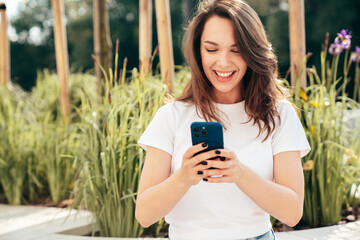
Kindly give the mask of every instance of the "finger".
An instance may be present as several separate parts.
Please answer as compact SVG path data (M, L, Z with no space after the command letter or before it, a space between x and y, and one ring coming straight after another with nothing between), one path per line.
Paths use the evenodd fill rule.
M206 178L207 180L207 182L212 183L226 183L231 182L231 178L230 177L225 175L226 176L218 177L210 177Z
M218 149L222 152L219 155L226 158L227 159L236 159L237 157L233 151L226 149Z
M223 161L220 159L221 160L208 161L208 168L213 167L213 168L222 169L228 169L232 168L235 164L234 160L229 160Z
M214 158L219 157L221 157L218 155L222 153L218 150L209 150L211 151L207 151L199 154L195 156L199 163L202 161L206 161L212 159L210 160L214 160Z
M207 148L208 146L208 144L204 142L202 143L200 143L191 147L185 152L184 157L188 159L192 158L195 154Z
M224 175L225 174L225 170L219 169L207 169L203 171L204 175L205 176L209 177L216 176Z
M206 165L198 164L194 169L195 172L202 171L202 172L206 172L208 169L209 171L209 169L208 165Z
M210 177L215 176L234 176L236 175L236 171L232 168L222 169L216 168L218 169L208 169L204 171L203 170L204 174L205 175Z
M213 152L215 151L209 151L202 153L195 156L191 158L186 161L186 165L191 166L196 166L200 164L201 165L208 165L209 161L207 161L211 158L215 157L217 155Z

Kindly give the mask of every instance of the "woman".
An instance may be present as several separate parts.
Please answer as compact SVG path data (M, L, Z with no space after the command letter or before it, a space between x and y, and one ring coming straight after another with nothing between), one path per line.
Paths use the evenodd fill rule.
M257 13L241 0L215 0L201 3L197 14L190 23L184 39L185 56L192 71L192 78L179 99L160 108L138 142L147 152L146 158L139 185L136 210L136 217L143 227L147 227L164 217L169 224L169 238L176 239L276 239L271 227L269 215L273 216L290 226L295 226L302 217L304 187L301 157L307 154L310 149L300 122L293 108L284 98L284 93L277 79L277 62ZM224 125L224 149L212 150L193 156L208 147L205 142L191 147L190 124L198 121L217 121ZM223 161L209 159L221 156Z

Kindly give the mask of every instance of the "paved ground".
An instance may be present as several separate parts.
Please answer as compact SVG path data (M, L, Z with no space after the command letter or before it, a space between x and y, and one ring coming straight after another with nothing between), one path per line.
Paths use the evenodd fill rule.
M281 240L310 240L308 239L315 240L360 240L360 219L358 221L341 225L311 229L307 230L284 232L276 233L277 237Z
M48 207L26 206L12 206L0 204L0 240L85 240L90 238L86 236L80 236L91 232L93 219L90 213L86 211L71 211L67 209L52 208ZM342 225L305 230L276 233L279 240L360 240L360 220L355 222ZM96 237L96 240L109 240L109 238ZM122 238L111 238L113 240Z

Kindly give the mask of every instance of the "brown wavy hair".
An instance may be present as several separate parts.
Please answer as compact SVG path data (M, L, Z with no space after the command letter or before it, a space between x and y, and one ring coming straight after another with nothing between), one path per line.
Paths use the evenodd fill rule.
M242 57L248 66L247 70L241 82L241 87L239 90L244 100L246 113L249 115L251 121L259 126L259 136L266 131L267 133L263 141L267 139L274 130L276 117L280 118L276 106L277 102L285 97L285 89L281 86L280 82L277 78L277 59L266 36L264 28L256 12L247 4L240 0L211 0L209 1L202 1L199 5L197 13L192 19L187 27L183 41L183 49L186 60L191 69L192 75L191 79L184 89L182 96L175 100L194 104L197 112L207 121L213 120L224 123L224 119L221 115L214 102L214 97L212 94L212 85L206 76L203 69L200 51L201 37L205 24L209 18L215 15L229 19L233 22L235 39L238 48Z

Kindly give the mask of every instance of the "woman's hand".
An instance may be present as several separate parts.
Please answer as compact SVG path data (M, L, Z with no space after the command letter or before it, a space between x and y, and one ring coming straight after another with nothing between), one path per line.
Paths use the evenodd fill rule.
M218 169L208 169L203 171L205 177L209 182L218 183L235 183L241 191L254 201L259 207L289 226L295 226L301 218L303 209L304 187L304 180L301 162L300 151L291 151L278 153L274 157L274 180L269 180L262 177L250 168L240 162L232 151L219 149L221 153L217 155L221 158L214 160L207 160L208 164L207 167L213 167Z
M186 185L190 186L198 184L203 179L207 182L206 176L207 178L206 172L210 170L208 170L210 162L212 162L211 158L218 157L221 151L217 150L213 150L202 153L195 156L194 155L199 152L206 149L209 146L205 143L201 143L191 147L187 150L183 156L182 165L179 171L182 180Z
M211 167L216 169L208 169L202 172L204 176L209 182L218 183L225 183L223 182L231 183L235 183L239 181L241 176L241 164L237 158L234 152L226 149L217 149L220 153L218 154L219 158L212 160L208 160L207 168Z

